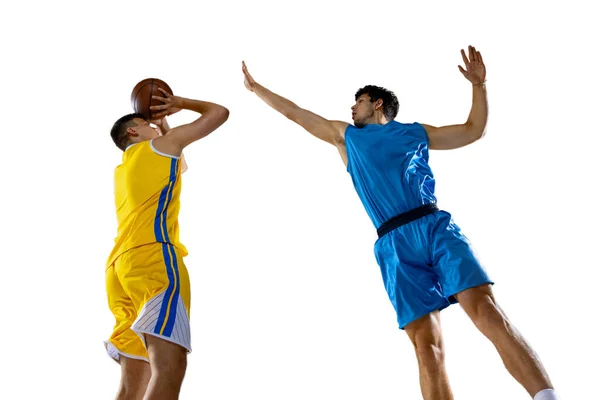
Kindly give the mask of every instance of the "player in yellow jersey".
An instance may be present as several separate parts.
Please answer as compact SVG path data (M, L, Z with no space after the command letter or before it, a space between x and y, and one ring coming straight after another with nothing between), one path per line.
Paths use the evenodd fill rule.
M121 366L121 382L117 399L169 400L178 398L187 363L187 353L191 351L189 318L190 298L190 286L188 274L182 258L188 253L179 240L178 214L180 205L182 150L187 146L211 133L227 120L229 113L225 107L212 103L173 96L161 90L164 97L156 96L165 104L151 108L160 132L139 114L129 114L119 119L112 128L111 136L116 145L124 151L122 163L115 170L115 197L118 225L118 232L114 248L107 262L106 283L109 306L117 321L112 334L105 344L107 351ZM191 123L170 129L165 117L185 108L200 113L201 117Z

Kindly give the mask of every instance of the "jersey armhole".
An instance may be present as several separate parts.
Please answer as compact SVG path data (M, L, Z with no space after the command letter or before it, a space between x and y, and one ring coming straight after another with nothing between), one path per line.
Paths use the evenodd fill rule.
M151 140L150 141L150 146L153 151L157 154L162 156L171 158L175 159L179 159L181 157L164 153L156 149L153 145L153 141L155 139L153 139Z
M418 122L413 122L413 125L416 125L421 130L424 137L427 142L428 148L430 145L430 139L426 129L425 128L422 123Z

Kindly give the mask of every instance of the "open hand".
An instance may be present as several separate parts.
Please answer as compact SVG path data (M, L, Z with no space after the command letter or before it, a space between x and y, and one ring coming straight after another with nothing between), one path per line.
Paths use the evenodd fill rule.
M242 70L244 74L245 77L244 82L245 87L249 90L253 92L257 84L248 71L248 70L244 61L242 63Z
M461 49L462 57L466 67L466 70L459 65L458 67L460 71L472 84L477 85L485 82L486 76L486 70L480 52L476 50L473 46L468 46L469 55L469 59L465 54L464 50Z
M161 120L165 117L176 113L181 110L181 98L176 96L171 95L160 87L157 89L162 92L165 97L157 96L152 96L153 99L157 99L165 104L150 107L152 120Z

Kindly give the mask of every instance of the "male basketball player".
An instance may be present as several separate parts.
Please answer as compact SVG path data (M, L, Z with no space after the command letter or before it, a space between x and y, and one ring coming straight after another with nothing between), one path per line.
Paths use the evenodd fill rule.
M115 196L118 224L116 243L107 263L106 280L109 306L116 319L116 325L110 339L105 343L108 354L121 364L121 382L117 399L165 400L178 398L186 367L187 353L191 351L189 318L190 302L190 286L188 274L182 258L188 253L179 240L178 216L180 204L182 150L190 144L206 136L224 123L228 117L228 109L216 104L173 96L162 90L165 97L155 96L165 104L151 107L163 136L139 114L130 114L119 119L112 128L111 136L117 147L124 151L122 162L115 170ZM170 129L165 118L181 109L187 109L202 114L195 122Z
M357 91L352 109L353 125L339 121L330 121L302 108L256 83L243 63L245 86L273 108L305 129L314 136L337 147L360 198L378 232L379 239L375 242L375 253L389 297L396 310L399 326L406 331L415 348L418 361L422 394L426 400L447 400L453 398L444 364L444 349L440 324L440 311L458 301L477 327L496 347L507 369L535 400L558 400L549 378L537 356L497 304L491 289L492 282L474 255L466 239L447 212L438 210L434 193L434 178L428 163L428 149L455 149L472 143L483 136L487 122L486 71L480 53L470 46L469 57L462 51L466 70L459 65L460 71L472 85L473 97L472 109L465 124L439 127L415 123L406 125L395 121L399 106L395 94L381 87L367 86Z

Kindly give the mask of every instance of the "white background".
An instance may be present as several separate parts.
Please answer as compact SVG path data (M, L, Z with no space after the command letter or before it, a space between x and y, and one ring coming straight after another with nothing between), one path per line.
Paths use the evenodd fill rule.
M0 325L3 370L0 387L1 399L110 399L116 394L120 371L102 348L114 322L106 303L103 269L116 232L111 176L122 155L108 136L114 120L131 111L129 96L134 84L145 77L161 77L181 96L222 103L231 110L230 120L220 129L185 151L190 170L185 174L180 218L182 239L191 251L186 261L192 280L192 351L181 399L420 399L417 365L409 339L399 330L371 249L376 236L335 148L316 139L274 111L243 87L242 58L258 82L324 117L349 121L355 90L369 83L394 89L401 104L398 121L439 125L465 122L470 108L471 87L458 70L461 48L476 45L487 65L490 112L487 137L461 150L431 153L440 206L452 213L496 281L497 300L539 354L564 399L596 398L598 388L597 301L599 218L597 209L599 76L597 17L587 2L514 2L328 1L297 2L233 1L198 2L24 2L1 6L3 147L2 170L2 321ZM449 375L457 399L528 399L526 392L507 374L492 345L475 329L458 305L442 312ZM195 115L183 111L170 119L171 125L192 121Z

